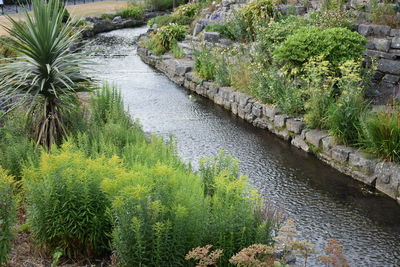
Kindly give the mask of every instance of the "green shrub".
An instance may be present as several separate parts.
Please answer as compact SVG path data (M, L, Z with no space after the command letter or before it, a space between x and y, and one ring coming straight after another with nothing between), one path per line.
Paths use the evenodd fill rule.
M8 254L11 249L11 243L14 237L14 233L13 228L16 221L16 203L13 197L14 185L14 178L11 176L0 165L0 231L1 235L0 240L0 266L6 266L8 259Z
M194 18L198 13L200 11L201 5L198 3L188 3L190 4L185 4L178 7L174 10L174 12L168 15L164 15L153 18L152 19L148 21L148 26L150 26L157 25L158 27L165 26L171 24L185 25L189 25L193 22Z
M231 39L235 39L235 36L231 33L229 28L227 25L215 24L210 24L206 26L205 29L206 32L217 32L224 36L225 37Z
M331 70L330 63L321 59L322 57L310 59L304 66L304 74L302 78L302 89L307 97L304 105L305 111L304 119L308 126L312 128L325 128L325 123L324 125L326 114L328 109L334 101L335 77Z
M273 51L274 59L278 61L289 65L289 67L301 67L305 62L313 57L322 56L324 60L326 60L332 64L332 67L337 69L340 64L348 60L357 60L361 58L364 50L365 38L359 34L343 28L331 28L323 30L317 27L303 27L290 36L278 47Z
M25 164L29 162L37 162L39 157L39 150L30 138L30 131L26 128L25 113L19 109L18 109L13 112L7 114L0 119L0 166L10 171L10 173L18 179L21 177L21 172Z
M310 23L316 26L323 28L346 28L350 30L352 29L355 22L356 21L354 13L350 11L339 11L332 10L328 11L316 11L311 13L309 17L310 17Z
M253 71L251 78L251 92L256 98L260 99L263 103L275 104L285 113L295 115L301 114L304 109L304 104L303 93L287 75L273 68L265 71L261 65L258 71Z
M379 0L371 0L370 3L370 18L374 24L377 24L388 25L394 28L396 28L400 26L400 18L398 14L397 14L399 5L398 3L397 7L393 4L392 4L387 1L384 1L381 5Z
M223 51L221 55L216 56L215 61L215 81L221 86L229 86L231 85L231 81L230 66L229 59Z
M69 257L90 256L95 255L109 249L109 242L111 230L111 223L107 211L110 205L109 201L101 190L100 185L103 179L116 177L124 173L120 167L119 160L114 158L110 159L101 158L95 159L86 158L83 153L74 150L72 144L66 143L58 150L54 150L50 153L43 153L38 167L27 168L24 172L23 179L26 192L27 206L27 216L32 234L37 241L44 244L51 250L62 249Z
M125 8L121 11L117 13L117 16L120 16L125 19L131 18L137 20L142 20L144 15L144 11L143 6L138 4L136 5L129 4L128 7Z
M202 48L202 49L194 51L195 61L195 67L194 67L196 72L202 79L211 81L215 79L216 65L213 54L212 54L210 50L206 48Z
M185 253L193 247L200 243L206 225L203 224L207 215L207 206L204 198L200 179L182 169L174 169L166 165L158 164L150 167L135 166L133 173L120 177L116 180L106 179L103 184L103 189L114 199L112 208L114 221L113 242L117 257L120 263L126 266L177 266L182 264Z
M190 3L178 6L174 11L172 14L173 16L182 17L188 17L192 18L196 16L199 13L201 6L199 3L195 2L191 3Z
M226 26L234 39L239 41L246 42L254 41L256 36L256 27L261 24L267 24L275 15L274 8L276 7L274 2L270 0L258 0L249 3L244 7L240 9L235 13L233 18L227 22Z
M262 62L270 62L272 50L288 38L287 37L291 35L297 30L302 27L308 25L308 21L300 16L289 16L279 20L275 21L271 21L270 23L256 27L257 41L257 47L258 58L260 58Z
M173 8L173 0L145 0L145 3L146 7L152 11L164 11L169 10ZM186 2L183 0L176 0L176 4L179 5L183 4Z
M395 107L393 111L370 112L362 117L359 130L359 142L362 147L369 152L377 155L387 160L400 162L400 108Z
M112 207L115 227L113 233L114 248L121 264L129 266L145 265L150 266L178 266L184 264L184 255L194 247L201 246L205 244L214 243L219 248L223 249L226 256L221 262L224 266L232 255L253 242L270 243L273 226L272 222L267 220L262 211L259 197L249 185L246 178L238 175L237 161L228 156L221 154L214 159L208 159L203 162L200 174L203 179L183 168L175 168L162 164L157 164L151 167L136 165L132 172L126 175L121 175L117 180L107 179L103 181L103 189L113 200ZM213 190L212 192L204 189L203 183Z
M151 27L154 25L156 25L159 27L166 26L172 24L185 25L189 25L193 20L192 18L184 16L179 17L170 15L163 15L154 18L148 21L147 25Z
M175 42L172 46L171 51L174 57L177 58L181 58L185 57L185 54L181 47L176 43Z
M331 104L327 111L326 120L326 126L330 133L340 142L351 145L356 144L358 137L357 129L360 127L360 118L367 108L365 99L364 101L363 86L361 88L360 63L348 61L340 66L342 77L338 80L337 84L340 94L336 102Z
M1 63L1 58L12 58L17 56L17 55L16 51L9 46L4 44L7 44L9 39L6 37L0 37L0 61Z
M157 55L163 54L171 49L174 43L184 40L188 29L184 26L175 24L171 24L169 25L158 28L156 33L150 37L149 44L148 42L148 47L151 51Z

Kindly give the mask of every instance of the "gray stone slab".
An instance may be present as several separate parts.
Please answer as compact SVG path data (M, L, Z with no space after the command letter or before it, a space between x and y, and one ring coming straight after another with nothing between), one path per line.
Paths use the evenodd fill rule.
M282 115L275 115L274 120L274 122L275 126L280 128L285 127L286 123L286 120L290 117L284 114L280 114Z
M354 148L349 147L340 145L332 147L332 151L331 155L333 160L335 160L340 163L344 163L347 161L348 161L350 153L354 151Z
M326 132L318 130L310 130L305 133L305 138L307 142L318 148L320 147L322 139L328 136L328 135Z
M305 125L305 124L301 119L295 118L289 118L291 119L287 119L286 124L286 128L290 131L296 134L300 134L303 129L304 129Z
M376 165L375 170L376 184L376 188L380 191L395 199L399 197L400 174L400 165L395 163L389 162L380 162Z
M306 152L310 152L310 148L303 138L299 135L297 135L291 140L291 144L296 147L301 149Z

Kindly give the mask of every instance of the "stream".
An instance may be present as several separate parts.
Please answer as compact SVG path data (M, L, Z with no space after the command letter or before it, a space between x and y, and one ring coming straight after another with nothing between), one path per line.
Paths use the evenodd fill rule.
M327 238L333 238L339 241L344 247L345 254L351 266L400 266L400 206L393 200L370 191L366 186L324 164L313 156L305 153L266 131L256 128L205 98L198 96L175 84L162 74L143 63L136 53L135 39L142 33L147 31L146 27L131 29L124 29L98 35L85 49L90 52L93 59L96 63L94 76L101 82L106 81L116 84L121 90L126 104L132 117L140 120L145 132L154 133L166 137L172 134L176 141L179 154L186 161L197 167L199 158L213 155L223 149L239 159L241 172L248 175L251 182L269 202L280 208L295 221L300 238L306 239L312 242L319 254L323 253ZM324 266L313 257L309 266Z

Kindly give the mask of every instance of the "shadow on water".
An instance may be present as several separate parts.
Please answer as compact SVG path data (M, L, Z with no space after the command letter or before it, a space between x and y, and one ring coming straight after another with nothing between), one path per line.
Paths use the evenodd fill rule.
M281 208L296 221L300 235L316 244L316 249L322 252L326 238L335 238L344 246L347 257L352 266L400 266L400 207L391 199L380 195L363 185L331 168L314 157L292 147L286 142L263 130L255 128L208 100L192 94L170 81L164 76L143 63L136 54L133 42L138 35L147 30L143 28L119 30L99 35L87 49L92 52L94 61L100 63L95 67L97 71L94 75L101 80L115 82L121 89L132 116L140 120L145 131L165 136L172 134L176 139L179 153L183 159L192 162L195 167L200 157L213 155L222 148L239 159L242 172L248 174L251 182L270 201ZM313 258L310 266L321 266Z

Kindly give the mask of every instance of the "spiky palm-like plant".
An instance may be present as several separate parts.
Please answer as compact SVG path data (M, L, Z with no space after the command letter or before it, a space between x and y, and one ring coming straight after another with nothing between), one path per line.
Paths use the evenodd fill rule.
M85 56L79 53L71 53L70 48L78 38L79 32L74 31L70 18L65 24L62 22L65 9L58 0L49 0L47 4L45 0L33 0L33 13L25 13L24 22L20 22L8 17L11 26L3 26L11 37L5 45L13 48L19 56L0 66L0 97L3 103L7 104L9 110L22 105L27 107L28 120L34 128L34 138L37 143L49 148L66 134L64 113L69 111L76 96L76 92L80 90L78 84L90 80L81 71L81 66L90 62Z

